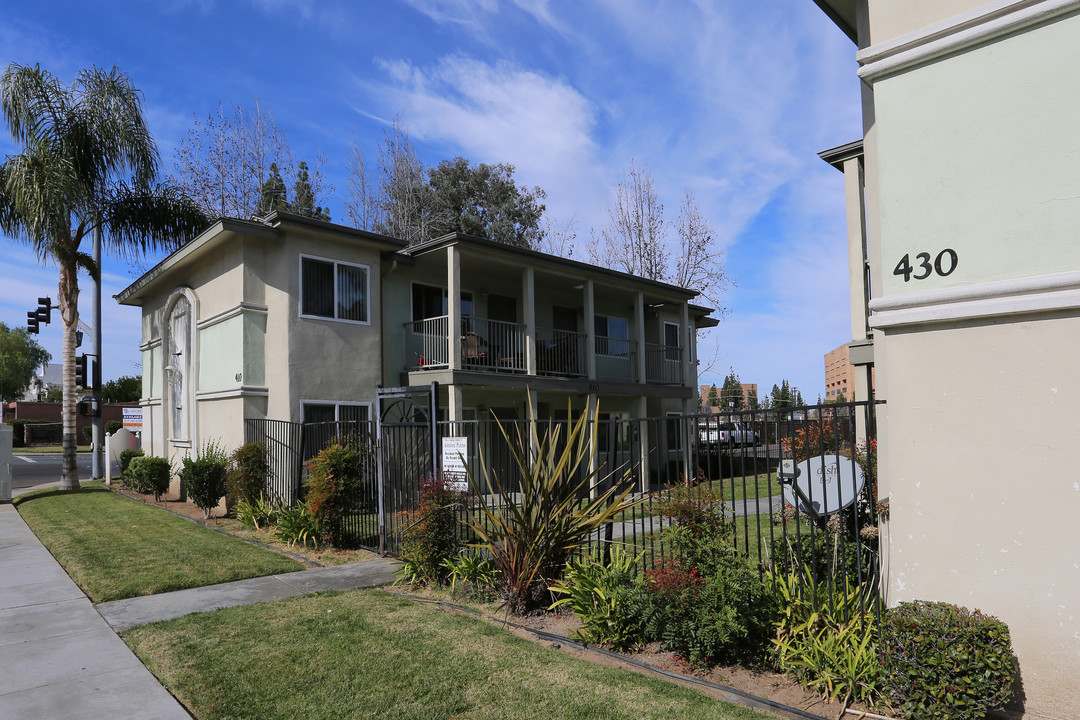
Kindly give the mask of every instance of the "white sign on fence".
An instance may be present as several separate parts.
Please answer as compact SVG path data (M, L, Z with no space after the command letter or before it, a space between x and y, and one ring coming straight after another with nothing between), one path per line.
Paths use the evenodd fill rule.
M468 490L467 473L464 458L468 456L468 437L442 437L441 455L442 459L441 466L443 474L449 487L455 490L464 491Z
M142 430L142 407L134 408L123 408L123 427L130 431L137 432Z

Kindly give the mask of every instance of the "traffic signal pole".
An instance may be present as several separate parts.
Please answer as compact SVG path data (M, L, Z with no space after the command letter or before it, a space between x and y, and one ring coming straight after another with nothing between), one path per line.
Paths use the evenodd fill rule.
M101 256L102 238L99 220L93 231L93 261L97 271L97 277L94 283L93 300L93 328L95 361L93 365L91 385L92 404L95 409L92 419L92 479L100 479L105 477L104 426L103 422L101 373L102 355L102 308L101 277L102 273Z

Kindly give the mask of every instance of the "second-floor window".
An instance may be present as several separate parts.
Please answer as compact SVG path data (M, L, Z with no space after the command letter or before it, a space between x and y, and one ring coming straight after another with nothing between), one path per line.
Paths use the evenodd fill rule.
M628 329L628 321L623 318L595 315L594 326L596 338L596 353L602 355L617 356L622 357L629 354Z
M369 321L368 278L369 272L367 266L305 256L301 256L301 288L300 311L301 316L324 318L365 323Z

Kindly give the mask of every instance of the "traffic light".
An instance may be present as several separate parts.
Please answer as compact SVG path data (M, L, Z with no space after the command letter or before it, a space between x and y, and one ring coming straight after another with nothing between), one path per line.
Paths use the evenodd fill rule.
M27 332L30 334L39 334L39 320L37 311L29 311L27 314Z
M76 357L75 362L75 385L78 387L87 387L87 381L88 377L87 370L87 354L83 354Z
M39 305L37 311L38 321L47 325L51 323L51 311L52 309L50 297L39 297L38 300Z

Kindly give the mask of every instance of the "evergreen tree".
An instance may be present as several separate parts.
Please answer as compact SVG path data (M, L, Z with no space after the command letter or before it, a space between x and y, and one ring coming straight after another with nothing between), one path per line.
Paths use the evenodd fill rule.
M731 367L729 375L725 379L723 386L720 392L720 399L721 407L725 409L741 409L744 405L744 399L740 379Z

